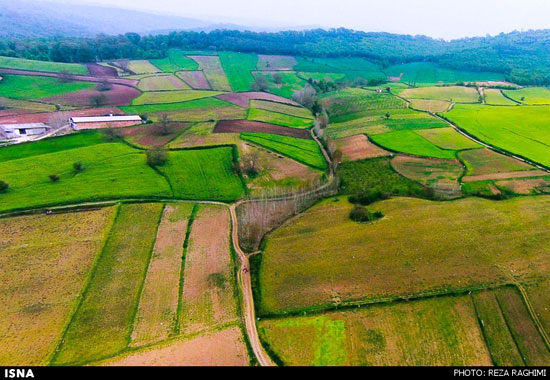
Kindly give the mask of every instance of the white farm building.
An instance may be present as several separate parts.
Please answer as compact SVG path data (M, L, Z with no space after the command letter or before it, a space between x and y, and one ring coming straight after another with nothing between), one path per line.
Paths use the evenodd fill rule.
M42 123L28 123L26 124L0 124L0 142L9 143L14 143L28 141L33 140L42 136L46 134L52 128Z
M111 115L107 116L100 116L78 117L71 117L69 120L72 128L76 130L90 129L111 128L115 128L126 127L143 123L143 121L139 115L128 115L118 116Z

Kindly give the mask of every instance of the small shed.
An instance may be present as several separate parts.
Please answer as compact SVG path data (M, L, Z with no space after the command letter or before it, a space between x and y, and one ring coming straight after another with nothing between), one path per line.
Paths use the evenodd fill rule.
M107 116L74 117L71 117L69 120L72 128L76 130L90 129L113 128L118 128L131 126L143 123L142 118L138 115L125 115L121 116L109 115Z
M43 123L28 123L24 124L0 124L0 135L2 139L8 140L29 140L43 135L47 133L51 128Z

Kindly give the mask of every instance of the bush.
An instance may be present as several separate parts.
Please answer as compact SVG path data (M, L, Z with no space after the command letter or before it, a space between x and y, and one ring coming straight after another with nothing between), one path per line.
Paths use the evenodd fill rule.
M83 163L79 161L73 164L73 168L76 173L79 173L83 171L84 169Z
M350 203L364 205L362 206L367 206L377 201L382 200L389 199L391 195L387 193L383 193L379 191L367 191L367 192L350 196L349 199Z
M353 221L360 223L366 223L374 221L383 218L384 214L380 211L374 212L369 212L366 208L359 206L355 206L350 213L349 218Z
M0 181L0 193L4 193L8 190L9 186L9 184L3 181Z
M54 183L59 181L60 180L60 176L56 174L52 174L48 176L51 182L55 182Z
M151 149L146 152L147 160L147 164L152 167L160 166L165 165L168 161L168 155L165 149L161 148L153 148L155 149Z

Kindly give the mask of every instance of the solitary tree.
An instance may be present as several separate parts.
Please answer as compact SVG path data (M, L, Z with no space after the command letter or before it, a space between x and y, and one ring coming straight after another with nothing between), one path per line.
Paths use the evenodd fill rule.
M97 94L99 95L94 95L90 97L90 105L93 107L100 107L106 104L107 101L107 97L106 96L102 94Z
M66 70L62 70L59 74L58 78L59 82L63 83L67 83L72 81L74 79L72 74L68 71Z
M0 181L0 193L4 193L8 190L9 186L9 184L3 181Z
M60 180L60 176L56 174L52 174L48 176L51 182L55 182L54 183L59 181Z
M152 167L162 166L168 162L168 156L166 150L161 147L157 147L149 150L147 150L146 154L147 160L147 164Z
M390 119L391 115L388 111L385 115L386 120L387 119Z
M7 103L4 101L6 100L0 99L0 110L4 110L8 108Z
M157 134L161 136L165 136L170 134L171 132L171 124L170 126L171 121L168 114L166 113L161 113L159 117L159 123L157 129Z
M283 81L283 78L281 74L280 73L276 73L273 75L273 79L274 83L278 85L282 85Z
M269 87L269 83L267 78L263 75L258 75L254 80L254 81L251 85L251 89L254 91L267 91Z
M73 164L73 168L75 172L75 173L79 173L83 171L84 171L84 167L82 162L80 161L78 161Z

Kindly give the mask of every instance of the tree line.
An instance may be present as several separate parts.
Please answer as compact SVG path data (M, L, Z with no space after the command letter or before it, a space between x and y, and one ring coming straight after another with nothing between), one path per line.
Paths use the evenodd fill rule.
M550 39L550 30L515 32L493 36L458 39L449 42L422 36L399 35L387 33L367 33L340 28L328 30L318 29L306 31L289 31L273 33L263 33L244 31L216 30L208 33L183 31L166 34L140 36L137 32L114 36L102 34L92 37L63 37L32 39L9 39L0 41L0 55L58 62L89 62L120 59L148 59L165 57L170 48L193 50L233 51L315 57L364 57L384 67L394 64L423 61L436 63L449 68L473 71L487 71L503 73L511 81L521 84L550 84L550 50L547 46Z

